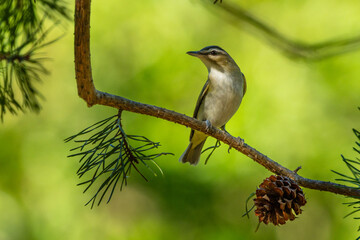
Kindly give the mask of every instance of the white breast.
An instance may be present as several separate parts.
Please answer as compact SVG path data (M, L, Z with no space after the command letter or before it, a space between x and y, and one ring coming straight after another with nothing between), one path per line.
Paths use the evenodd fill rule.
M210 121L213 126L217 127L221 127L226 124L229 120L235 113L240 105L243 95L243 80L242 75L240 71L235 71L231 74L226 74L222 72L215 69L211 69L209 75L210 84L209 91L206 96L203 103L204 105L204 118Z

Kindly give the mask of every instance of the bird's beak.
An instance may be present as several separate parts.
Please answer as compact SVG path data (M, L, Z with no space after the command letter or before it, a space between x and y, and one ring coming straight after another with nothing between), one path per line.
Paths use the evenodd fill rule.
M203 54L198 51L189 51L186 53L192 56L198 57L202 55Z

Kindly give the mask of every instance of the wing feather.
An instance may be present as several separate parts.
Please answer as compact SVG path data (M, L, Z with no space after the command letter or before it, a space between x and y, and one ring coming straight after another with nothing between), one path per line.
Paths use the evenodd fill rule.
M198 98L195 109L193 115L194 118L197 118L198 112L200 108L201 104L207 93L209 88L209 80L207 80Z
M201 104L202 104L205 97L209 89L210 84L209 79L208 79L205 84L201 92L197 101L195 109L193 115L194 118L197 118L199 109L200 109ZM194 134L194 130L191 130L190 136L190 140L191 140Z

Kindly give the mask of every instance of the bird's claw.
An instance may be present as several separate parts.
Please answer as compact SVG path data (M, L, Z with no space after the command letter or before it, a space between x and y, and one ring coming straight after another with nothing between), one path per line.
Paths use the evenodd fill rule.
M222 129L225 133L230 134L225 128L225 124L222 128L221 126L221 131Z
M211 124L209 120L205 120L206 126L206 131L209 131L212 125Z
M237 137L237 139L240 143L241 148L242 147L242 145L243 147L245 142L243 141L245 140L239 137Z
M215 4L219 1L217 0L215 0L214 3ZM220 0L220 3L222 3L222 0Z

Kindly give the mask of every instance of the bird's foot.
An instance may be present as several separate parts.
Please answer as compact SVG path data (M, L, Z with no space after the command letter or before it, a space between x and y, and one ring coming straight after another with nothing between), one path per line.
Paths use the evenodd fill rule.
M225 125L220 128L220 129L224 131L225 133L230 134L225 128Z
M237 137L237 139L240 143L240 146L244 146L245 142L244 139L243 139L239 137Z
M218 1L219 0L216 0L212 3L216 4ZM222 3L222 0L220 0L220 3Z
M210 121L209 120L205 120L206 126L206 131L209 131L212 126Z

